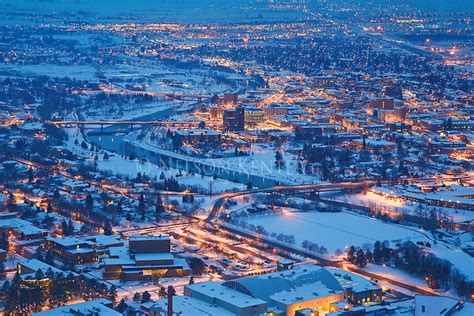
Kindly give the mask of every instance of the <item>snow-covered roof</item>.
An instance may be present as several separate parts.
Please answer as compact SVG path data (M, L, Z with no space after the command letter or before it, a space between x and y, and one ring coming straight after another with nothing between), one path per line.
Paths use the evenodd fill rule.
M223 316L230 316L234 315L234 314L222 308L217 306L192 297L184 296L174 296L173 299L173 310L174 314L186 315L201 316L212 316L216 315ZM166 313L168 304L167 299L161 299L151 306L150 310L157 312L161 315Z
M438 316L450 315L452 310L460 303L458 301L448 297L441 296L417 295L415 295L415 316L419 316L440 315Z
M293 304L299 302L307 301L312 299L330 296L336 293L343 293L343 290L334 290L327 287L323 282L320 281L318 282L304 285L293 288L272 294L270 298L274 301L283 304Z
M343 291L343 289L335 277L330 272L325 269L315 265L304 265L288 271L276 272L260 276L242 278L225 282L224 285L231 288L240 289L252 296L263 300L267 302L271 302L275 294L296 289L303 288L307 285L321 283L321 292L334 291Z
M111 306L112 302L106 299L101 298L103 299L99 299L76 304L67 305L46 311L41 312L32 314L32 316L65 316L86 315L90 315L92 314L104 316L121 316L122 314L106 306L107 305Z
M21 260L18 264L23 267L25 267L36 272L36 271L40 270L44 273L45 273L50 269L55 273L62 273L63 271L56 268L50 265L36 259L32 259L30 260Z
M152 261L173 260L174 258L174 256L170 253L141 253L135 255L135 260L143 262L144 261Z
M18 218L7 218L5 219L0 219L0 228L8 228L20 233L22 233L26 236L30 235L34 235L46 233L46 231L35 226L31 223L28 221Z
M336 277L340 284L344 289L352 288L353 292L362 292L372 290L378 290L379 288L374 285L368 280L358 275L349 272L334 268L326 268L326 270Z
M267 304L262 300L240 292L223 285L223 282L218 282L208 281L210 282L205 282L189 285L186 287L192 290L200 293L206 296L221 300L229 304L236 306L240 308L251 307L257 305Z

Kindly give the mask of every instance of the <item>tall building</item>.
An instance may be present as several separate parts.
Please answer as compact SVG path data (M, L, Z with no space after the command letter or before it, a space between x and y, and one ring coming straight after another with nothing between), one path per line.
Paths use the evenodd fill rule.
M375 99L371 100L369 107L370 108L374 108L388 110L393 110L395 106L395 102L393 98L377 98L379 99Z
M255 127L263 122L264 113L262 109L258 108L250 107L244 107L243 109L244 113L244 125L246 128L248 127L252 128ZM239 108L239 110L242 109L242 108Z
M238 109L226 110L223 113L223 127L224 131L228 132L237 131L244 131L244 115L243 108L236 108Z

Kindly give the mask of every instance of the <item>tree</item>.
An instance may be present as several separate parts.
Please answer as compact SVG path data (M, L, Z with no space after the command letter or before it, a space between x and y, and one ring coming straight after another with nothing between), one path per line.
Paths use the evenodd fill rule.
M203 121L202 121L198 124L198 128L201 129L205 129L206 127L206 123Z
M53 194L53 198L56 200L59 200L61 196L60 195L59 190L56 189Z
M319 249L319 254L323 255L327 255L329 253L327 248L323 246L322 245Z
M70 236L74 234L74 226L71 220L68 221L68 222L65 220L63 220L61 224L62 232L63 235L66 236Z
M162 215L165 211L161 197L160 193L159 195L158 193L157 198L155 205L155 213L156 221L160 221Z
M107 298L111 301L115 303L117 298L117 287L114 285L112 285L109 290L107 294Z
M34 178L33 169L30 167L28 170L28 182L30 183L32 182Z
M87 211L91 212L90 211L92 210L94 202L92 197L89 193L86 197L86 207Z
M2 249L8 251L9 247L9 242L7 234L4 232L2 232L0 240L0 249Z
M159 293L158 293L160 298L165 298L167 296L167 292L165 287L162 286L159 291Z
M0 261L0 280L2 280L6 278L5 266L4 266L3 262Z
M204 272L205 266L204 262L199 258L195 257L193 257L187 260L191 269L194 275L200 275Z
M141 294L137 292L136 292L133 297L133 301L137 302L141 300Z
M51 249L46 253L45 258L45 262L50 265L53 265L54 261L54 258L52 250Z
M351 246L348 251L347 254L347 259L350 263L354 263L355 261L356 255L356 251L354 246Z
M301 245L304 249L308 250L310 243L308 240L303 240L301 244Z
M275 153L275 164L276 168L280 169L284 167L285 165L285 161L284 161L282 153L281 154L280 150L276 150Z
M371 251L369 250L371 249L367 249L365 255L367 263L368 262L372 262L373 260L373 256Z
M373 258L373 262L377 264L381 262L382 260L382 256L381 245L380 241L376 241L374 244Z
M113 233L112 226L110 222L108 220L105 224L103 230L104 228L104 235L112 235Z
M253 186L252 182L250 180L247 184L247 190L252 190Z
M35 279L40 280L44 278L44 274L42 270L40 269L38 269L35 274Z
M383 262L388 262L390 259L392 254L392 250L389 246L389 245L388 241L384 241L382 244L381 249L381 253Z
M124 314L124 313L128 307L124 298L122 298L120 302L117 306L116 309L119 313Z
M145 291L142 295L141 302L144 303L150 302L151 298L151 296L149 292L147 291Z
M143 194L142 193L139 199L139 203L137 209L138 212L141 216L142 221L146 220L145 219L146 204L145 199Z
M367 264L367 262L365 254L362 249L359 249L356 254L355 263L357 265L360 267L365 267Z

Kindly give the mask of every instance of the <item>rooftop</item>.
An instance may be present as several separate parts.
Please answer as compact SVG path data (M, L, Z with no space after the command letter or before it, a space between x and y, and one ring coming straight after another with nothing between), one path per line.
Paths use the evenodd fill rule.
M66 316L89 315L94 314L96 315L121 316L122 314L106 306L107 305L112 305L112 302L106 299L98 299L81 303L64 306L53 309L46 311L32 314L32 316Z
M234 315L234 314L220 307L213 305L192 297L184 296L174 296L173 299L173 313L183 315L204 316L212 316L216 315L223 316L230 316ZM159 313L166 313L168 304L167 299L161 299L151 306L149 309Z

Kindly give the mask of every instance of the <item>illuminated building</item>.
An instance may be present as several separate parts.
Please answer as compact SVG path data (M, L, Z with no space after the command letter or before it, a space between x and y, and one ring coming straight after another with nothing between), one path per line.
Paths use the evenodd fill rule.
M243 108L244 114L244 126L252 128L255 127L263 122L263 118L264 114L262 109L258 108L249 107L245 107ZM241 107L237 110L241 111Z
M46 250L51 250L55 258L60 260L64 262L70 262L76 265L88 264L97 262L98 256L96 251L93 247L93 242L78 238L71 237L59 238L47 237L44 245Z
M111 247L109 258L104 259L103 277L106 279L120 279L130 281L135 281L140 280L145 281L157 279L161 277L180 277L190 275L190 270L185 259L177 259L171 252L171 245L169 236L134 236L129 239L129 243L128 247Z
M283 316L306 315L317 315L335 310L330 307L335 303L353 299L357 303L377 301L381 290L362 278L338 269L328 269L313 265L304 265L291 270L281 271L259 276L236 279L224 282L206 282L185 286L185 295L223 309L237 315L264 315Z
M180 140L182 142L186 142L191 144L204 143L202 142L209 143L215 143L219 142L221 138L221 134L213 130L201 129L194 129L192 130L180 130L176 131L176 135Z

